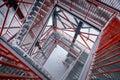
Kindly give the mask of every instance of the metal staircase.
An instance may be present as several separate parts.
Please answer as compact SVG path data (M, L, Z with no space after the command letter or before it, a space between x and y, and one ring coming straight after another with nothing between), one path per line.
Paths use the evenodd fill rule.
M45 25L49 16L50 16L51 12L53 9L55 3L52 3L55 1L47 0L37 0L36 2L35 0L34 6L33 6L31 11L30 13L26 18L25 23L24 21L23 26L19 33L18 37L17 35L17 39L16 41L19 46L21 43L21 47L23 48L22 44L29 44L26 46L30 48L33 44L39 33L43 34L42 33L42 32L45 27ZM29 38L29 42L28 40Z
M22 50L20 45L23 44L29 43L28 45L30 48L33 44L35 40L39 33L39 32L41 33L42 29L43 31L45 25L47 21L47 19L50 15L52 10L53 10L54 5L54 1L48 0L36 0L34 3L34 5L31 10L31 11L27 17L26 18L18 35L17 36L15 45L13 45L13 47L7 43L0 37L0 79L28 79L49 80L54 80L54 78L43 68L34 62L30 56L25 55L23 54L27 54L23 51L26 49ZM16 44L17 42L17 46L15 46ZM27 65L27 66L25 65L26 63ZM29 40L30 42L27 41ZM18 62L18 66L17 64ZM31 34L32 33L34 34ZM1 44L2 43L4 44Z
M66 60L66 64L63 60L63 65L64 65L68 64L67 69L63 75L61 79L62 80L97 80L102 79L109 80L120 79L120 44L120 27L119 29L120 22L120 13L118 12L120 7L118 2L120 1L118 0L113 0L114 5L112 5L109 1L101 0L35 0L31 2L26 2L26 0L14 0L12 1L16 4L21 2L22 4L26 3L27 4L33 4L32 8L30 8L31 10L26 11L28 13L25 19L22 24L21 19L18 19L18 22L14 27L12 23L14 23L14 19L17 20L16 18L16 14L15 12L14 16L11 21L9 26L5 27L7 23L6 23L11 9L10 4L10 0L4 0L2 1L7 1L0 4L0 9L3 5L7 6L7 10L5 15L4 17L3 24L0 28L0 80L56 80L43 66L48 59L52 52L55 48L58 45L66 50L69 54L73 56L73 58L68 56L68 63ZM57 34L57 30L59 31L61 28L61 31L66 29L67 32L66 28L74 29L72 30L67 29L69 30L67 31L75 32L75 34L78 34L78 22L81 21L86 23L84 24L88 23L97 29L102 31L100 37L102 38L98 38L97 42L93 41L88 37L91 35L96 36L96 34L81 32L81 36L83 33L88 35L87 40L85 36L86 41L82 39L86 43L88 39L89 40L94 43L96 43L89 54L88 54L87 50L85 51L84 52L84 48L77 40L73 40L76 38L69 38L68 34L64 35L61 35L65 33L64 32L64 31L60 33L58 32ZM51 25L46 27L47 23L50 18L51 15L52 19L52 23L53 21L52 27ZM75 21L75 25L68 19L72 19L71 18L66 16L67 14L69 17L69 13L73 16L71 16ZM119 18L115 18L115 20L113 19L115 16L119 17ZM61 22L61 26L59 28L59 22ZM17 15L21 12L17 11ZM92 26L87 28L90 30ZM71 24L67 24L66 20L67 21ZM20 22L19 27L17 24ZM118 11L116 11L112 9L116 9ZM21 9L21 11L25 11L24 10ZM82 28L86 28L88 27L82 27ZM20 8L21 4L18 7ZM83 38L83 37L80 36L80 38ZM15 2L13 1L17 1L17 3ZM48 31L50 30L51 32ZM13 30L13 35L12 33Z
M37 76L39 75L35 73L37 72L32 71L34 70L30 68L28 64L27 66L26 63L22 60L20 59L23 59L19 57L21 56L19 56L14 52L13 54L13 51L10 46L11 45L6 44L3 40L4 39L0 38L0 79L11 79L9 80L14 79L31 79L36 80L34 79L43 80L40 76Z
M88 54L87 54L84 52L83 52L80 57L79 59L74 66L67 77L66 80L79 80L79 77L81 73L83 67L85 63L88 56Z
M44 80L55 80L54 77L53 77L42 67L38 64L37 64L28 56L23 56L22 50L21 52L18 48L13 47L7 43L1 38L0 39L0 79L31 79L35 80L33 79ZM13 77L10 77L11 75ZM9 74L10 76L8 76Z

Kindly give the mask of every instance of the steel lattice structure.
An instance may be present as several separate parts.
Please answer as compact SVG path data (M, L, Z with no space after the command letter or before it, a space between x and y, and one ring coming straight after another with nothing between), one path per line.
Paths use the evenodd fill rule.
M112 0L111 2L106 0L1 0L0 3L0 60L0 80L27 80L31 79L32 80L58 80L54 76L45 69L44 66L47 61L54 50L58 45L64 49L68 53L66 58L63 64L67 66L67 70L66 71L61 78L61 80L104 80L102 79L109 80L119 80L120 70L120 31L120 0Z

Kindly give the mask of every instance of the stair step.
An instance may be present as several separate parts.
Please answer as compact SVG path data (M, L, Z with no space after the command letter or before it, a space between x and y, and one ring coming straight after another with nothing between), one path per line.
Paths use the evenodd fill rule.
M8 71L8 66L2 66L1 71L2 73L6 73L7 69Z
M5 66L1 65L0 68L0 72L1 74Z
M23 35L26 34L27 29L25 28L23 28L20 33L21 36L25 36Z
M26 20L26 21L23 26L24 28L29 29L29 27L32 23L32 20Z
M41 7L34 6L32 9L32 11L37 11L38 12L40 8Z
M24 23L23 28L26 28L28 31L29 27L28 23Z
M47 5L42 5L42 9L46 11L49 11L50 9L50 7L45 6Z
M48 14L43 11L41 9L39 13L45 17L45 16Z
M34 3L36 4L33 6L38 6L39 7L43 4L39 1Z
M33 12L30 12L30 15L36 16L36 12L35 11L31 11Z
M27 18L27 19L34 20L34 17L31 15L30 14Z
M48 11L44 10L42 7L41 10L42 11L47 14L48 14Z
M46 7L51 7L52 5L52 3L47 1L45 1L44 5L48 6Z

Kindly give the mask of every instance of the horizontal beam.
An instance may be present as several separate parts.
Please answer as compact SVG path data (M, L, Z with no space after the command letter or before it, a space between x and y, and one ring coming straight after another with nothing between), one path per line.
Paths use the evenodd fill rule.
M94 59L95 62L100 60L101 59L102 59L107 56L109 56L109 55L114 53L116 51L120 50L120 46L119 48L113 49L111 50L113 51L103 53L101 56L99 56L95 57L95 61Z
M100 48L100 49L96 51L96 55L101 51L105 50L107 48L112 45L116 42L120 42L120 33L117 34L109 41L105 44L104 43L103 47Z
M116 57L119 57L120 55L120 53L116 54L114 54L114 55L101 60L102 61L99 61L92 65L92 66L95 65L99 64L108 60L110 60Z
M107 49L111 50L115 50L113 48L119 45L120 45L120 43L118 42L115 43L111 46L105 49L100 51L96 54L94 54L96 59L98 57L99 57L104 54L109 50Z
M20 60L19 62L29 69L29 72L31 72L35 75L39 77L40 80L45 80L43 79L51 80L42 72L34 65L30 62L31 61L27 59L29 58L27 58L22 55L22 51L16 50L14 46L14 48L9 44L5 41L4 40L1 36L0 39L0 46L7 50L8 50L10 54L14 56L15 57ZM11 51L9 51L9 50L10 50Z
M27 4L33 4L35 2L31 2L20 0L16 0L17 2Z
M115 64L120 63L120 60L116 60L118 61L115 61L105 64L104 65L92 68L91 70L94 70L105 67L108 67L112 65L113 66Z
M99 72L91 74L90 73L91 76L100 75L113 73L117 73L120 72L120 69L114 69L116 70L111 70L103 72Z
M13 61L18 62L19 60L9 56L6 54L0 53L0 57L1 56L8 59Z
M29 79L37 79L42 80L40 79L36 76L22 76L18 75L6 74L1 74L0 72L0 79L26 79L24 80Z
M99 31L102 31L96 27L83 19L73 13L66 9L61 6L62 5L57 4L56 6L59 8L63 9L64 10L75 17L76 18L80 20L89 25L95 29Z
M26 71L29 71L29 69L25 67L21 67L15 64L11 64L7 62L1 61L0 60L0 64L11 67L15 68Z

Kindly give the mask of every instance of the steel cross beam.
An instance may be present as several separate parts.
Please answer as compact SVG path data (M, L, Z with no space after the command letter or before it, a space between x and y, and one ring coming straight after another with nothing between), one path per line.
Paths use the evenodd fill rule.
M58 4L56 6L61 9L64 10L75 17L76 18L84 22L92 27L98 31L102 31L101 30L88 22L81 18L77 15L76 15L68 10L62 6Z
M17 14L20 19L23 19L24 17L23 13L22 12L17 3L19 3L15 0L2 0L6 3L7 1L10 6L11 8L12 6L14 10L17 10ZM18 6L18 10L17 8Z

